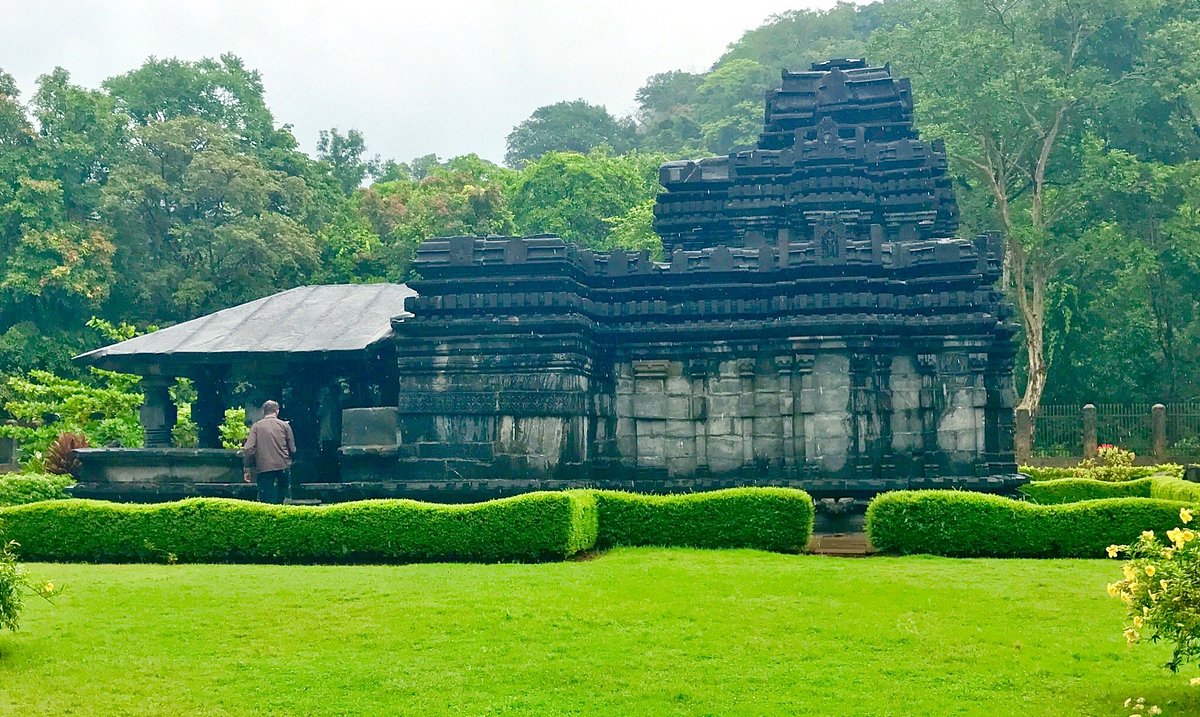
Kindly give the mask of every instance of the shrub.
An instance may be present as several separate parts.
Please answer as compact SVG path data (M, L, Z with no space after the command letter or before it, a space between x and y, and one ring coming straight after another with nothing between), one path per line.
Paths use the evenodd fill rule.
M1168 543L1163 543L1154 531L1146 530L1130 545L1113 545L1108 548L1109 556L1114 558L1124 554L1131 558L1123 567L1124 579L1108 585L1110 596L1121 598L1127 606L1130 623L1123 632L1130 643L1139 642L1145 629L1153 630L1152 641L1164 640L1173 643L1173 654L1166 667L1174 671L1187 662L1200 662L1200 543L1194 530L1176 526L1164 533ZM1178 521L1186 524L1193 520L1192 510L1183 507L1178 513Z
M1083 467L1132 467L1137 455L1132 451L1123 449L1111 444L1103 444L1097 447L1095 457L1081 461L1079 465Z
M1155 476L1163 476L1182 479L1184 475L1184 466L1180 464L1161 464L1153 466L1104 466L1046 467L1024 466L1019 468L1020 473L1028 475L1033 481L1054 480L1070 478L1098 480L1113 482L1133 480Z
M42 585L35 584L24 569L17 561L15 550L18 546L16 542L0 543L0 630L8 630L15 631L19 625L18 620L25 594L31 593L49 600L61 590L49 582Z
M1175 524L1181 502L1149 498L1112 498L1057 505L1040 505L992 495L954 491L898 491L878 496L867 510L867 531L874 546L883 552L916 553L968 557L1100 557L1111 543L1131 543L1145 529L1164 531Z
M46 472L52 474L78 476L79 463L76 451L80 448L88 448L88 442L86 436L76 433L63 433L47 448L44 463Z
M1062 479L1029 483L1018 489L1027 499L1040 504L1059 504L1106 498L1129 497L1143 497L1186 502L1200 506L1200 484L1163 476L1120 482L1112 482L1083 479Z
M1028 483L1018 489L1024 497L1035 503L1046 505L1060 504L1107 498L1135 497L1152 498L1152 479L1148 478L1119 482L1113 482L1074 478L1067 478Z
M48 500L66 499L71 497L65 490L75 482L72 476L35 474L12 474L0 477L0 507L12 506Z
M143 505L84 500L51 501L0 509L0 524L4 539L21 542L26 559L43 561L112 562L382 563L432 561L531 561L565 557L594 546L597 532L595 500L586 492L533 493L478 504L438 505L406 500L379 500L321 506L278 506L226 499L202 498L162 504Z
M709 492L660 496L611 491L595 491L595 497L599 513L599 545L603 547L616 546L670 546L710 548L750 548L786 552L798 552L804 549L812 533L814 510L811 497L800 489L764 488L738 488Z

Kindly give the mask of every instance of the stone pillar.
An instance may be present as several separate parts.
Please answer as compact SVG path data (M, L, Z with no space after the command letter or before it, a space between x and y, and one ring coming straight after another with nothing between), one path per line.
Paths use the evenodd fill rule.
M154 376L146 376L140 381L144 396L144 402L140 410L140 421L144 429L145 437L145 446L149 448L168 448L172 446L172 432L177 420L177 409L171 398L169 390L174 381L174 377Z
M1083 452L1085 459L1095 458L1097 451L1097 414L1095 405L1089 403L1083 407L1082 412Z
M220 430L223 421L226 407L223 393L224 383L220 377L211 375L194 378L194 384L198 396L192 407L192 418L196 422L198 431L198 447L203 448L222 448Z
M919 396L921 421L921 445L920 458L923 466L922 470L923 478L940 477L941 471L937 458L939 454L938 437L938 421L940 412L938 408L938 372L937 353L922 353L917 355L916 367L921 379L921 387Z
M1018 407L1014 415L1015 431L1014 440L1016 457L1018 464L1026 464L1032 458L1033 426L1031 413L1027 407Z
M1166 406L1158 402L1152 408L1152 448L1154 459L1161 461L1167 457Z

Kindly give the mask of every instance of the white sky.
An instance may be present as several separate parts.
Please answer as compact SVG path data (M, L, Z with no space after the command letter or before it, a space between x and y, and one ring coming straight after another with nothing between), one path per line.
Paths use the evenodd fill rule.
M833 0L704 0L659 2L620 0L518 0L322 1L0 0L0 67L15 76L24 99L31 97L37 77L62 65L77 84L93 87L105 78L137 67L150 55L192 60L231 51L263 75L268 103L278 123L291 123L303 148L312 153L319 129L355 127L364 133L370 152L403 161L432 152L447 157L473 152L499 162L509 130L541 105L576 97L605 106L616 115L633 111L635 92L652 73L676 69L704 71L746 30L761 25L769 16L791 9L833 6Z

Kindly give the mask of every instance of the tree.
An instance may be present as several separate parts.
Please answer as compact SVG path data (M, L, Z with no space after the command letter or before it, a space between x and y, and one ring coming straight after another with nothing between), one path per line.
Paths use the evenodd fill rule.
M912 76L919 115L931 135L945 138L956 171L979 182L990 198L992 215L1006 233L1005 278L1021 319L1025 344L1026 384L1020 405L1036 413L1046 386L1050 359L1046 331L1052 280L1071 255L1068 215L1077 210L1082 196L1071 188L1080 171L1073 150L1079 133L1124 86L1147 82L1172 82L1179 67L1194 66L1193 60L1179 57L1179 48L1145 37L1147 13L1159 12L1155 5L1132 0L1092 2L1013 0L925 0L900 6L893 29L879 31L871 38L874 52L895 62L901 74ZM1140 33L1146 52L1123 65L1109 66L1105 41Z
M320 131L317 147L317 157L330 165L332 175L339 181L344 192L349 194L361 186L365 179L380 175L382 171L382 163L377 154L374 158L364 158L366 151L365 139L357 129L351 129L343 136L336 127L326 131Z
M511 171L473 155L453 159L445 164L434 164L423 179L400 179L388 182L377 182L357 197L359 214L382 241L380 254L389 280L402 281L408 279L413 256L420 241L436 236L506 234L513 233L513 219L505 193Z
M622 156L612 156L599 150L586 154L551 152L524 168L513 183L511 191L511 206L518 231L522 233L554 233L567 240L602 249L615 248L609 233L611 219L625 216L636 206L654 198L658 190L657 171L663 157L636 153Z
M317 249L313 235L294 218L306 201L307 186L301 178L265 168L256 157L238 151L238 138L215 124L188 116L137 128L129 161L115 170L103 190L102 212L118 231L118 271L131 280L121 286L122 304L129 307L127 318L142 322L178 321L300 284L316 269Z
M509 167L519 168L549 152L558 151L586 153L596 147L606 146L616 153L622 153L632 148L635 141L635 127L631 120L614 118L603 106L592 105L580 99L573 101L564 101L539 108L508 135L505 162Z

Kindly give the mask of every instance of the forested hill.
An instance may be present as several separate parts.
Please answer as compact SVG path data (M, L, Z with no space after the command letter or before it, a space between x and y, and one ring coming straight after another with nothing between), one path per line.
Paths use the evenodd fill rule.
M432 235L551 232L595 246L661 249L650 227L660 161L723 153L752 145L761 125L763 92L779 82L779 72L831 57L864 56L912 79L923 134L947 140L966 233L997 227L1009 235L1009 290L1020 311L1027 400L1180 400L1200 395L1200 3L1190 0L1067 2L1063 0L888 0L882 3L787 13L747 32L702 74L664 68L637 91L635 116L619 117L579 99L542 107L511 133L504 167L472 155L448 159L430 155L403 162L373 157L357 130L323 132L316 156L308 156L264 101L263 78L233 55L197 60L155 59L92 88L78 86L62 68L42 77L31 97L19 96L12 78L0 69L0 372L8 376L39 367L74 375L69 356L108 340L87 323L124 332L166 325L303 283L406 280L414 247Z

